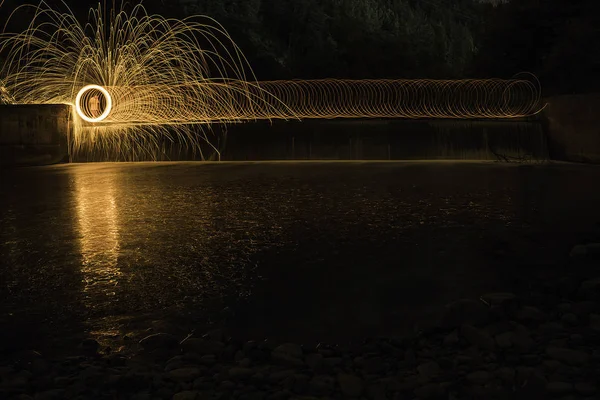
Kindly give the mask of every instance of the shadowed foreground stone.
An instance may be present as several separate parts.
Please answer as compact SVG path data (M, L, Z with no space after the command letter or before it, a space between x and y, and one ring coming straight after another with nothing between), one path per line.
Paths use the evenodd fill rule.
M92 354L49 361L37 352L18 353L10 363L0 364L0 399L21 399L106 398L195 400L206 399L273 400L362 398L369 400L420 399L547 399L590 400L598 395L596 378L600 365L597 301L581 299L574 291L571 297L563 297L547 304L522 305L516 313L488 313L490 309L468 300L456 303L445 310L483 310L485 325L462 324L458 327L445 327L400 338L369 339L345 348L321 344L313 348L287 343L277 345L267 341L236 342L221 332L205 335L201 338L189 337L179 344L179 337L164 333L147 336L139 342L144 351L129 358L112 355ZM484 296L495 308L512 303L517 296L504 295ZM144 354L164 351L175 354L163 359L143 358Z

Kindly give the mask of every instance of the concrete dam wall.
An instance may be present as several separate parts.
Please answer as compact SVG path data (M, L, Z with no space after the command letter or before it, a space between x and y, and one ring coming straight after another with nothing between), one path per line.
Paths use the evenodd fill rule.
M424 159L519 160L529 159L544 160L548 158L547 145L541 123L536 120L477 120L324 120L257 122L227 126L226 144L222 153L221 160L401 160Z
M547 159L600 164L600 94L553 96L546 100L548 104L541 117L521 120L329 120L283 121L262 121L213 127L214 141L222 149L221 160L336 159L396 160L409 159L497 159L504 160ZM71 110L69 105L0 105L0 165L37 165L57 163L68 159L68 143L71 126ZM182 144L165 141L161 153L153 157L159 160L188 160L199 159L199 154L190 151ZM106 161L112 159L96 155L78 155L80 161ZM219 159L216 155L206 145L205 158Z
M57 163L68 157L68 140L70 128L71 110L69 105L53 105L0 105L0 165L5 166L34 165L40 165Z
M600 94L587 94L585 95L569 95L553 97L546 100L548 104L544 112L545 122L551 159L567 161L591 163L600 163Z

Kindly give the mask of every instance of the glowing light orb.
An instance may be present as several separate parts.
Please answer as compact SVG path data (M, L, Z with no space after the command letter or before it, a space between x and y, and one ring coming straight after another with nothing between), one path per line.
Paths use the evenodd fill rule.
M111 112L113 104L111 95L106 89L98 85L87 85L80 90L76 96L75 103L76 112L83 120L91 123L100 122L106 119Z

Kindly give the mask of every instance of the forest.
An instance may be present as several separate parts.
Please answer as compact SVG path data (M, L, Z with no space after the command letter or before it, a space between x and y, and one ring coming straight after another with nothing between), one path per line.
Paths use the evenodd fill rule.
M208 15L223 25L247 57L257 78L261 80L300 78L421 78L510 77L527 70L539 77L546 93L551 94L599 91L600 85L597 72L600 68L600 0L301 0L147 0L143 2L149 12L179 18L199 14ZM85 18L87 7L98 5L98 1L79 0L70 6L75 13ZM5 15L19 0L6 0L0 12ZM60 8L60 1L47 1Z

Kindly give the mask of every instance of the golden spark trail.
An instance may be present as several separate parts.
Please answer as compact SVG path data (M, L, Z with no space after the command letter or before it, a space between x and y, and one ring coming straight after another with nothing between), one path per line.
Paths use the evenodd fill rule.
M73 104L75 112L74 151L81 148L93 149L116 148L124 153L153 151L161 137L169 137L199 149L201 140L211 144L210 125L260 119L375 118L515 118L533 115L540 111L541 90L536 78L518 77L508 80L493 79L481 80L344 80L340 79L269 81L258 82L244 56L223 27L211 18L200 16L179 20L148 14L140 3L127 12L124 8L110 12L107 21L101 6L90 11L88 24L82 25L71 12L59 13L42 1L38 6L26 5L17 8L13 13L34 7L35 15L27 29L19 33L0 34L0 55L5 55L6 61L0 72L6 91L14 102L28 104L58 103Z

